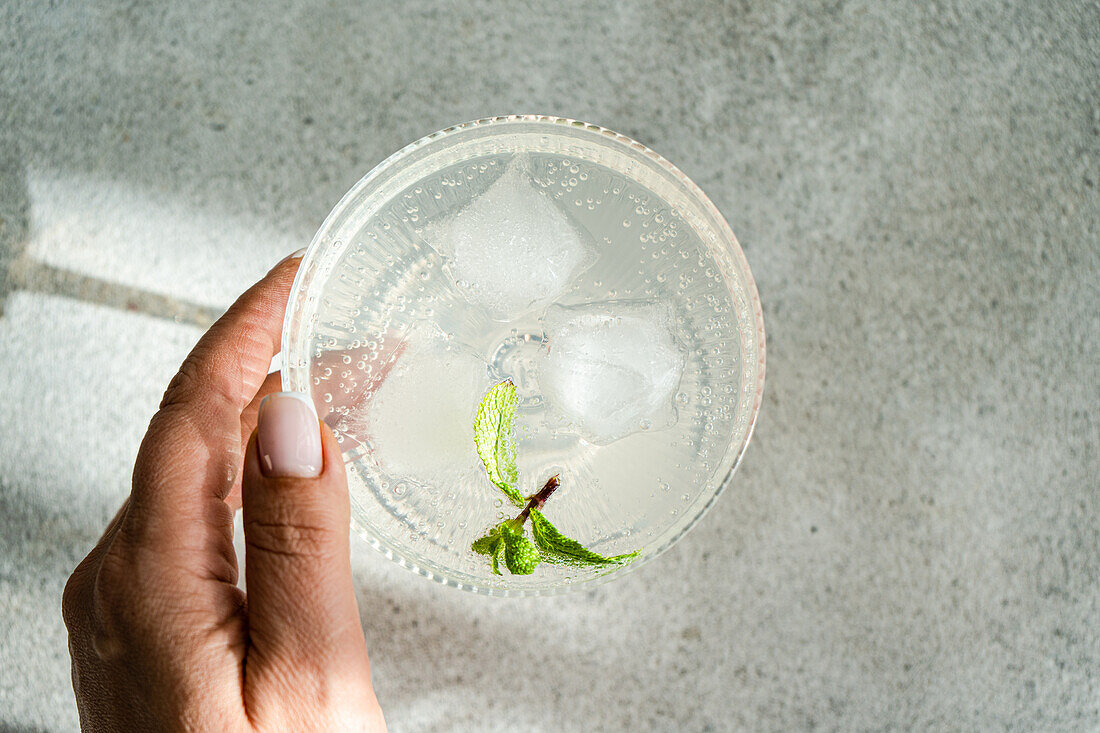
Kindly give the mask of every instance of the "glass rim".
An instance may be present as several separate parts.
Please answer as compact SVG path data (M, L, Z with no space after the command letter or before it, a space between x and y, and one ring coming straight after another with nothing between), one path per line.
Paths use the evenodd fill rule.
M745 430L732 454L733 459L724 477L690 520L659 546L634 562L588 578L541 588L502 588L468 583L417 563L383 541L352 516L351 523L357 534L389 559L422 576L441 584L484 595L507 597L558 595L620 578L664 553L696 526L730 484L743 458L754 430L763 396L766 342L761 303L756 285L744 253L727 220L701 188L676 166L655 151L625 135L595 124L558 116L531 114L518 114L483 118L453 125L421 137L383 159L349 189L328 214L308 246L291 287L281 336L282 368L281 373L282 389L288 391L308 391L308 387L300 377L306 363L293 360L289 349L302 325L296 305L317 297L316 293L308 294L313 285L322 242L365 189L378 181L412 154L433 143L478 128L540 125L569 128L602 137L602 143L625 147L643 156L682 185L692 200L701 207L718 229L717 233L740 276L752 315L752 325L738 323L742 365L741 394L751 394ZM745 378L745 370L752 370L751 385Z

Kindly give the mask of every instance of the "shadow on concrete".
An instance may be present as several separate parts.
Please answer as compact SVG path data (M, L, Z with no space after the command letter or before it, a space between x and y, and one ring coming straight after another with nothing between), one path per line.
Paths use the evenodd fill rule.
M46 729L31 725L8 723L0 721L0 733L52 733Z
M8 296L18 290L59 296L201 327L208 326L221 315L221 310L143 289L109 281L36 261L26 251L30 228L30 208L25 169L18 153L18 147L13 145L0 149L0 318Z
M0 145L0 315L2 317L5 301L15 287L12 271L14 263L21 259L26 243L29 227L29 200L25 176L25 171L18 148L14 145Z

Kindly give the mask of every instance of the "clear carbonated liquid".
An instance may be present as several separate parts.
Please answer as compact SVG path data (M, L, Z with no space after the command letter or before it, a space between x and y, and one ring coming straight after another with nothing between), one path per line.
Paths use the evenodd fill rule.
M504 323L466 299L450 274L447 257L439 251L438 226L462 210L518 161L511 155L487 156L447 168L410 186L365 223L351 241L330 280L314 327L312 389L345 450L354 513L378 535L411 548L412 562L439 565L475 584L498 584L485 558L471 553L469 546L486 528L515 512L479 470L470 427L482 391L498 379L512 378L520 396L517 436L521 491L532 494L553 472L561 475L561 486L544 509L562 532L607 555L663 544L685 513L696 515L730 468L725 461L733 430L741 371L736 312L719 264L687 223L658 196L605 167L559 155L527 153L518 162L536 186L586 239L594 254L554 301L566 305L602 301L637 301L662 304L670 314L670 328L683 356L683 370L666 415L656 422L640 420L631 434L604 444L591 443L556 417L538 387L538 365L547 347L540 308ZM542 565L530 579L505 576L510 586L597 572ZM389 378L395 396L385 405L380 398ZM422 354L434 353L435 366L422 367ZM486 377L478 376L481 363L488 364Z

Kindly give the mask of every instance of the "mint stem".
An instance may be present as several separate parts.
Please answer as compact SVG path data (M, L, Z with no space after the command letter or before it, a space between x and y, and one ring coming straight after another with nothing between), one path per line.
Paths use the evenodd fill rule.
M544 485L539 491L528 498L528 503L521 513L513 520L514 524L518 527L522 526L529 516L531 509L541 509L548 499L560 485L560 476L556 474L550 477Z

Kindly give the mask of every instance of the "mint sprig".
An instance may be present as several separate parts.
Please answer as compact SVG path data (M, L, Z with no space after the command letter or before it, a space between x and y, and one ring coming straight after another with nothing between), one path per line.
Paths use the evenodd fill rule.
M518 398L512 381L504 381L493 386L481 400L474 422L475 446L490 481L515 504L524 508L518 516L500 523L472 543L472 551L490 558L493 573L500 575L501 562L512 574L521 575L531 574L542 561L579 567L599 566L630 563L641 551L609 557L598 554L560 532L542 513L542 507L560 484L559 475L552 476L537 493L525 498L517 487L516 443L512 435ZM533 541L526 536L524 526L529 517L531 521Z

